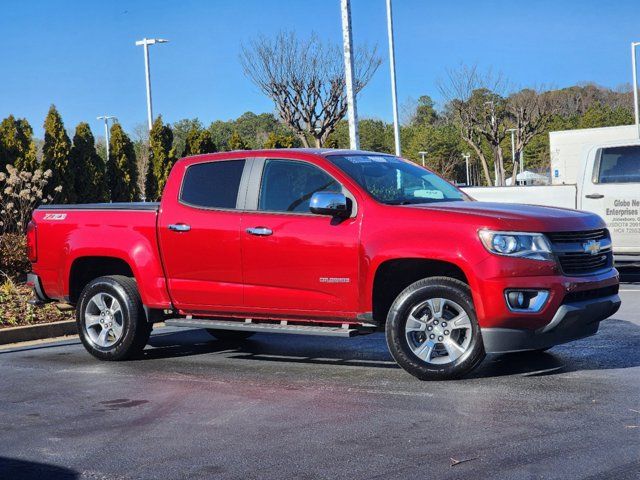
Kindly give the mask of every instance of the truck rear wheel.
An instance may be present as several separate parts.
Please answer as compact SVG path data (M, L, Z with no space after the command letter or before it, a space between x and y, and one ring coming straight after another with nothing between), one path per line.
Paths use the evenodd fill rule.
M141 353L149 338L153 325L147 322L142 303L135 281L128 277L115 275L100 277L90 282L82 291L76 310L76 319L80 338L87 351L97 358L104 360L124 360L135 356Z
M386 324L386 337L390 352L398 364L411 374L422 380L443 380L457 378L465 375L479 364L485 355L480 329L477 320L469 287L462 282L448 277L434 277L418 281L410 285L396 298L389 311Z

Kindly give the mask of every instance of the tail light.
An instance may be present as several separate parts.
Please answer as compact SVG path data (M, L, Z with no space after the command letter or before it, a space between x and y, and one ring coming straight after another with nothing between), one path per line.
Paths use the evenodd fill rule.
M27 226L26 237L26 242L27 256L30 262L35 263L37 260L37 229L36 225L34 221L30 221Z

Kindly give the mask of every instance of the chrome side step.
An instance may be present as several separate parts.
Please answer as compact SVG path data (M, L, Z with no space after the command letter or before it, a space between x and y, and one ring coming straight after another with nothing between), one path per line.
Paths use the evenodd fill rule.
M372 333L374 329L357 328L347 324L340 326L325 326L311 325L289 324L286 320L279 323L255 323L250 319L237 321L206 319L180 318L171 319L165 320L165 324L169 326L197 328L207 328L223 330L246 331L269 333L280 333L325 336L350 337L357 335Z

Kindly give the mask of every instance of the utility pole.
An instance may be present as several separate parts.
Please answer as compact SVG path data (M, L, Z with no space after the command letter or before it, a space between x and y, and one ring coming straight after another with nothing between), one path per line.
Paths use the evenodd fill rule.
M394 39L393 30L393 21L391 0L386 0L387 14L387 24L389 48L389 59L391 83L392 105L393 110L394 126L395 152L396 156L401 156L401 151L400 134L398 112L395 61Z
M150 76L149 49L148 51L148 46L158 43L167 43L169 40L161 39L149 39L145 38L135 42L135 46L143 46L145 63L146 90L147 102L147 116L149 132L152 128L153 122L151 89Z
M640 43L640 42L632 42L631 45L632 67L633 87L634 109L635 117L635 121L637 132L638 137L640 140L640 119L638 99L638 82L637 77L636 54L636 48Z
M420 151L418 152L421 156L422 160L422 165L423 167L426 166L425 161L425 156L426 156L428 152L426 151Z
M97 120L103 120L104 124L105 135L106 153L106 157L105 164L107 164L109 160L109 145L110 141L109 128L108 123L110 119L114 121L118 119L114 116L104 115L97 117L96 116Z
M343 40L343 48L345 68L345 78L346 92L348 111L348 117L350 144L350 148L354 150L359 150L359 137L356 100L354 86L353 55L350 0L341 0L341 5Z
M463 156L465 160L466 166L466 185L469 186L470 186L470 177L469 162L470 154L468 153L463 154Z

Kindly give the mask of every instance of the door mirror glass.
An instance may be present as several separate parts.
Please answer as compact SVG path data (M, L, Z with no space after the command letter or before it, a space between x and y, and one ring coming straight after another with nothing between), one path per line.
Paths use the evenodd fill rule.
M310 211L315 214L322 215L326 215L343 218L349 217L351 212L350 202L344 194L339 192L320 191L313 194L310 203Z

